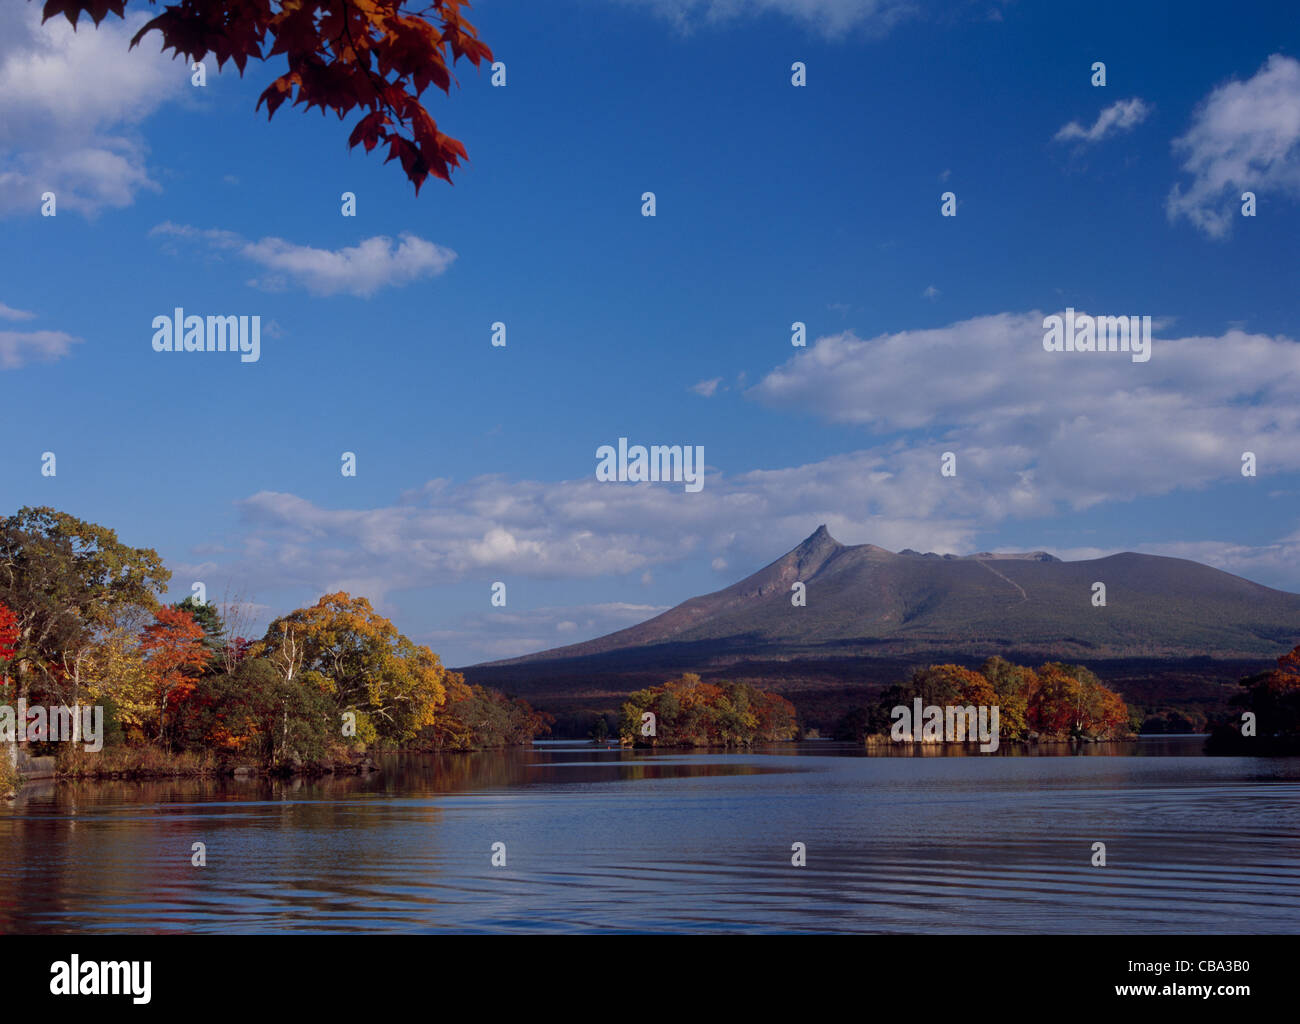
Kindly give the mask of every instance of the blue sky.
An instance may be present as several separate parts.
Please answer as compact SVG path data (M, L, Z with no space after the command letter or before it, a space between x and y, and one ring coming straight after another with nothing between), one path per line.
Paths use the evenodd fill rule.
M114 528L127 543L157 548L173 570L174 599L202 579L211 597L246 601L258 624L338 588L361 594L454 666L599 636L755 571L826 522L839 541L948 552L1047 549L1069 559L1131 549L1194 558L1286 590L1300 591L1300 322L1300 30L1287 4L908 3L861 0L560 0L546 4L481 0L470 17L507 69L507 87L462 64L459 91L425 96L431 113L471 154L452 187L431 178L417 198L396 165L345 147L351 124L285 106L270 123L253 106L278 64L210 75L202 89L150 39L128 54L125 25L37 27L34 4L6 4L0 22L0 380L4 380L3 510L49 504ZM596 483L595 449L618 440L703 445L709 475L697 495L672 484ZM1098 315L1150 315L1157 325L1150 363L1115 353L1043 353L1041 318L1069 306ZM151 319L181 305L189 313L261 315L262 358L153 352ZM941 452L958 454L957 477L940 477ZM39 216L45 189L59 196L57 217ZM940 193L956 193L958 216L940 217ZM507 582L507 607L488 605L495 580ZM790 346L794 320L807 323L808 347ZM358 217L340 216L342 192L357 194ZM341 452L357 453L357 477L340 475ZM507 346L490 346L492 322L507 323ZM1257 193L1257 217L1239 215L1246 189ZM793 61L807 64L807 87L790 85ZM1258 477L1239 472L1245 450L1258 455ZM641 217L643 191L656 192L657 216ZM40 475L44 451L57 454L57 476ZM1091 85L1093 61L1106 62L1106 87Z

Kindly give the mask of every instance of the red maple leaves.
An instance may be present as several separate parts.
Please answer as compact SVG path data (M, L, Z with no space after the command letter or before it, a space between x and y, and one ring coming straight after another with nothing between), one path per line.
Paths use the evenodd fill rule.
M14 612L6 604L0 603L0 663L7 663L12 657L14 653L19 634L18 620Z
M417 14L404 11L404 0L213 0L186 0L168 5L133 36L132 48L151 30L162 33L163 47L196 62L211 54L220 68L231 60L242 74L250 57L262 61L283 54L289 67L260 94L257 110L265 103L270 117L286 102L335 112L340 120L357 107L368 110L349 135L349 147L362 145L368 153L382 143L388 146L387 162L397 159L417 192L430 174L451 183L451 171L468 157L463 143L442 133L419 99L431 83L448 94L453 83L452 66L462 57L476 66L494 57L462 14L469 0L431 0ZM82 12L89 15L97 26L110 12L124 18L127 0L44 0L44 20L63 14L75 27Z

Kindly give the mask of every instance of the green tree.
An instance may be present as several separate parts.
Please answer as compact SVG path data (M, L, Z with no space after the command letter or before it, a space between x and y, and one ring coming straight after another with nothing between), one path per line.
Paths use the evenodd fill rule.
M319 762L343 751L340 714L329 694L326 680L316 672L301 672L287 680L267 659L252 657L239 664L233 672L211 674L201 679L187 704L185 731L188 745L230 754L245 754L269 768Z
M204 634L203 645L211 656L211 663L207 669L214 672L226 646L226 627L216 605L210 602L198 602L191 596L171 606L175 609L188 612L202 629Z
M130 547L119 542L115 531L46 507L25 507L0 522L0 599L16 614L19 631L11 663L16 671L19 697L30 697L38 689L45 696L71 703L78 698L90 654L102 631L110 627L115 618L130 609L154 611L171 575L153 549Z

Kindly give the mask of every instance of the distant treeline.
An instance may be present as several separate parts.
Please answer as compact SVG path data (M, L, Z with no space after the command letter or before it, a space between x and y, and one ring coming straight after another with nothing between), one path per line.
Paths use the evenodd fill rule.
M0 523L0 704L102 705L106 747L140 747L139 763L158 765L160 751L172 756L200 754L202 764L233 762L287 770L348 759L373 746L461 750L524 744L548 730L548 719L523 702L466 682L460 674L446 670L435 653L403 636L363 598L337 592L275 620L259 640L240 636L241 603L230 602L224 618L215 604L190 598L169 607L158 602L171 576L154 550L121 545L113 531L48 508L25 508ZM47 744L48 752L82 761L80 744ZM120 750L110 759L115 766L132 763Z
M1138 727L1124 701L1084 666L1050 662L1035 669L995 657L987 659L978 671L951 664L935 665L913 671L907 682L886 688L875 703L853 710L841 718L834 731L835 738L860 743L872 736L889 736L894 722L892 711L897 706L911 707L917 697L927 706L999 706L1000 741L1066 740L1071 738L1114 739L1135 734Z

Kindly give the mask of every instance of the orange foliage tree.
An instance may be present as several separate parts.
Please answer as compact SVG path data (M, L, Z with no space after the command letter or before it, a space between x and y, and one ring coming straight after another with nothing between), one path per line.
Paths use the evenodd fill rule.
M1062 737L1086 735L1107 739L1121 735L1128 731L1128 708L1119 695L1107 688L1086 668L1058 663L1047 663L1039 668L1030 693L1028 712L1029 725L1035 731L1047 737Z
M1048 740L1084 735L1100 738L1115 738L1129 733L1129 710L1120 696L1103 685L1092 672L1082 666L1048 663L1035 670L996 657L987 659L979 672L953 664L932 665L912 672L907 682L886 688L876 704L846 714L836 726L837 737L860 741L869 735L889 735L893 722L892 708L910 704L919 697L926 706L998 706L1000 735L1003 740L1027 740L1032 732Z
M193 691L199 674L211 657L204 643L205 632L190 613L178 609L162 607L155 612L155 621L143 630L141 645L158 711L158 740L165 742L168 710L177 708Z
M953 664L934 665L913 674L912 683L916 696L920 696L926 704L944 705L951 704L969 704L991 706L998 703L998 697L990 681L979 672Z

